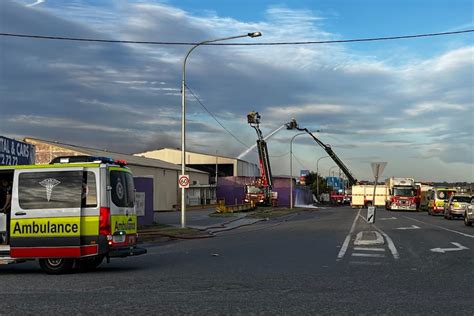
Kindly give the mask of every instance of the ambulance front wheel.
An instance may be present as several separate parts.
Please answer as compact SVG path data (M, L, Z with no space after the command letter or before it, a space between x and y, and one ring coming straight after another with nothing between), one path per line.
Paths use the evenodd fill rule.
M39 259L39 262L40 266L43 270L44 271L49 274L62 274L67 273L71 271L74 263L74 259L58 258L49 258L47 259Z

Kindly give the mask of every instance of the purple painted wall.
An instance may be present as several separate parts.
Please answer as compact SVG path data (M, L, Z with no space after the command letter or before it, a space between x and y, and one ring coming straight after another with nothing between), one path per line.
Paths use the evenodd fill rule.
M284 206L289 207L290 205L290 179L288 178L278 177L274 177L273 180L274 184L273 187L273 191L279 192L278 193L278 206ZM296 182L293 178L293 196L295 196L295 190Z
M145 192L145 216L138 216L138 225L149 225L153 224L154 211L153 204L153 179L145 177L134 177L134 182L135 188L137 192Z
M255 177L219 177L217 187L217 200L225 199L225 205L242 204L245 192L244 188L246 184L250 184L254 181ZM273 177L273 191L278 192L278 206L289 206L289 202L290 182L289 178L279 177ZM293 179L293 187L295 187L296 183Z

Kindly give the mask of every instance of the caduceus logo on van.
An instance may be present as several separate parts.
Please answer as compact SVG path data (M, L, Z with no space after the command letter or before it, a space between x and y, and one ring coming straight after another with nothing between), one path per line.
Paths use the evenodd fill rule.
M54 187L61 183L61 182L57 180L52 178L48 178L38 183L42 186L45 187L47 200L49 202L51 198L52 191Z

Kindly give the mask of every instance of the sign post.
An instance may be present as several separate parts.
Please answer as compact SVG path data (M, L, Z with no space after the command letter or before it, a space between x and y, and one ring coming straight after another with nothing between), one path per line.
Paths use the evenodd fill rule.
M371 165L375 180L374 185L373 195L372 206L368 207L367 220L370 223L375 223L375 217L376 209L375 205L376 193L376 189L379 176L380 175L382 174L384 169L387 164L387 162L372 162Z
M189 188L190 180L189 175L181 174L178 179L178 184L181 190L182 195L181 202L182 203L181 208L181 228L185 228L186 219L185 208L186 204L185 193L185 189Z

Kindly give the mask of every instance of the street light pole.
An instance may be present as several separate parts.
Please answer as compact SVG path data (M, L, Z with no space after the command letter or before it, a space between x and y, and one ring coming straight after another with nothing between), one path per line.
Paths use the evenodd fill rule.
M186 77L186 63L189 56L192 51L199 46L210 43L240 38L247 37L258 37L262 35L260 32L254 32L241 35L228 37L211 40L208 40L200 42L191 47L184 58L182 72L181 98L182 108L181 133L181 174L185 176L185 167L186 163L185 158L186 150L185 152L186 132L185 126L186 100L186 85L185 81ZM185 190L184 186L181 190L181 227L184 228L186 227L186 220L185 213L186 209L185 194Z
M330 157L328 156L322 156L324 157L320 157L317 161L316 177L317 185L316 195L317 195L316 197L319 202L319 176L320 178L319 173L319 166L318 168L319 162L320 160L326 158Z
M292 165L292 145L293 141L297 136L306 134L305 132L303 133L299 133L294 135L291 140L290 143L290 209L293 209L293 188Z

